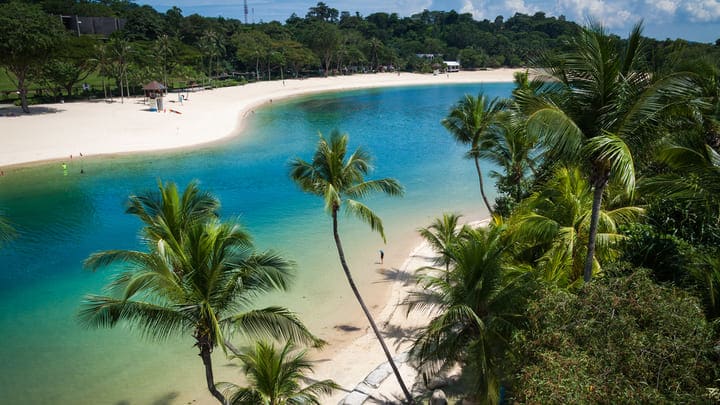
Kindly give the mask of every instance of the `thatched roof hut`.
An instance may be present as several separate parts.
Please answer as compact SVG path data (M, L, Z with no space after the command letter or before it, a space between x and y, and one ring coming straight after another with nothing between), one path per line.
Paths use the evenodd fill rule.
M144 92L146 97L153 98L160 97L165 94L167 87L162 84L156 81L151 81L143 87Z

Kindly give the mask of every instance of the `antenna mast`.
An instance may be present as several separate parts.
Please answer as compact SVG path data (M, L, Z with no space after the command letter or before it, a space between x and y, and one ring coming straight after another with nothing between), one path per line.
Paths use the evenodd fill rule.
M246 25L248 22L248 7L247 0L244 0L244 21Z

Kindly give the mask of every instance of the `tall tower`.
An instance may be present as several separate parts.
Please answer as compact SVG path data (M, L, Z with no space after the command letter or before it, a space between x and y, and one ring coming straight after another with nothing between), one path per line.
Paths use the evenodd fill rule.
M248 22L248 7L247 0L244 0L244 21L246 25Z

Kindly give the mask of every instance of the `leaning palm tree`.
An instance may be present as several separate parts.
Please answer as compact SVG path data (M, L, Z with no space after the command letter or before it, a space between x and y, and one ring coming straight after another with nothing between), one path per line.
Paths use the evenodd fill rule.
M547 159L581 164L592 185L594 195L584 270L584 282L591 281L600 211L604 193L609 182L614 180L632 194L635 186L634 150L640 150L652 137L666 120L673 107L691 105L696 98L693 83L686 76L675 75L662 78L654 77L642 69L642 27L640 23L633 28L622 53L619 40L605 32L599 25L584 29L572 41L570 51L559 58L542 60L537 74L547 85L535 92L517 91L515 98L528 115L528 131L539 134L548 149Z
M346 260L338 229L338 213L343 206L347 212L368 223L373 231L378 231L385 241L383 222L371 209L357 200L374 192L382 192L391 196L399 196L403 194L403 188L395 179L387 178L375 180L364 180L371 168L371 156L361 148L348 155L348 136L334 129L327 141L321 134L313 159L309 162L297 158L291 162L290 176L303 191L324 198L326 212L331 215L333 223L333 234L340 261L345 275L352 290L381 346L407 400L412 403L412 396L405 385L379 330L354 281Z
M588 181L578 168L559 167L545 186L522 202L508 221L513 241L519 250L540 251L535 268L541 281L563 288L577 288L582 281L593 202L593 191ZM643 211L638 207L618 203L613 209L604 209L600 211L597 239L597 248L593 263L593 272L598 273L601 268L601 262L618 256L618 242L624 238L619 232L619 226L636 221Z
M241 361L243 371L249 381L250 387L240 387L231 383L223 383L219 384L232 405L276 405L311 404L320 405L319 396L328 395L339 386L331 380L324 380L303 384L302 380L308 381L304 374L312 371L312 363L307 359L305 350L297 351L289 341L279 352L272 344L260 341L252 348L248 348L234 357Z
M499 400L499 371L502 357L514 325L521 319L521 304L524 294L522 278L508 260L507 250L510 246L504 242L504 226L493 224L488 229L480 228L467 231L467 236L448 249L451 267L447 276L442 270L425 268L418 271L418 289L408 297L409 310L423 310L434 316L421 332L411 350L411 357L419 370L426 377L435 375L452 367L458 363L463 363L472 384L473 398L483 404L497 404Z
M446 118L442 119L442 124L458 142L470 146L467 156L473 158L478 176L481 195L489 213L493 215L493 211L485 192L483 176L479 161L481 157L480 152L491 145L491 135L500 129L499 121L504 105L498 98L490 100L481 92L477 97L466 95L454 106Z
M272 252L255 252L250 235L236 222L221 222L216 216L217 200L198 190L193 182L181 197L173 183L160 187L160 192L131 197L128 212L137 215L145 224L143 236L147 251L111 250L92 254L84 263L87 268L94 270L116 263L125 267L106 288L107 295L86 295L81 308L80 319L88 327L112 328L122 322L140 330L144 336L161 340L171 336L188 335L193 337L204 365L208 391L223 404L226 400L214 383L211 353L218 345L225 350L225 340L234 333L257 337L274 337L313 343L319 343L293 313L284 308L274 306L261 309L249 309L255 298L268 292L287 289L291 273L291 263Z

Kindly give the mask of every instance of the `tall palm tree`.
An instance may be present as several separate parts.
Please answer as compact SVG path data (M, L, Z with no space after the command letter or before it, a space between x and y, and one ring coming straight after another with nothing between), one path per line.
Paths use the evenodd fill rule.
M190 184L183 195L179 195L174 184L159 185L159 192L130 197L128 212L137 216L144 222L143 237L147 251L111 250L92 254L85 262L86 267L93 270L115 263L126 266L106 288L108 295L86 295L79 315L82 322L89 327L111 328L122 322L132 325L148 337L160 340L176 335L192 335L204 365L208 391L224 405L226 399L214 384L211 353L218 345L225 350L225 339L237 332L250 336L284 338L289 340L318 343L296 316L285 308L248 309L254 298L269 292L286 289L291 275L291 263L271 252L255 252L250 235L235 222L222 222L216 217L217 199L199 190L194 182Z
M619 40L607 34L601 26L586 27L572 41L570 51L559 58L542 60L537 74L548 84L535 93L519 91L515 94L516 99L528 115L528 130L539 134L547 146L547 159L580 162L590 180L594 194L584 272L584 281L591 281L600 211L604 192L611 179L619 183L631 194L635 187L635 169L633 159L633 149L640 149L668 116L672 107L691 104L695 93L693 83L685 76L675 75L662 78L654 77L642 69L642 24L637 24L633 29L622 52Z
M302 380L308 381L304 374L312 371L312 363L307 359L305 350L295 351L294 346L289 342L279 351L271 344L259 340L253 348L249 348L234 357L241 361L243 370L249 382L250 387L240 387L231 383L220 383L231 405L266 405L321 404L318 396L331 394L339 386L331 380L324 380L311 383L303 387Z
M593 200L593 191L589 183L578 168L559 167L554 173L551 179L543 188L526 199L518 206L508 222L513 240L524 250L539 249L538 267L539 277L542 281L564 288L578 286L583 275ZM623 237L618 230L619 226L636 220L644 211L640 208L621 204L613 209L600 210L597 240L597 251L593 263L593 272L601 270L600 261L617 256L617 244Z
M485 192L483 175L479 162L481 151L492 146L491 135L500 129L500 115L505 105L497 98L490 100L480 92L477 97L466 95L453 107L447 117L442 120L442 124L458 142L470 146L467 156L474 160L479 182L481 195L489 213L494 214Z
M408 301L410 310L423 310L435 315L421 332L411 350L411 357L424 376L434 375L453 366L459 362L464 363L473 384L473 398L483 404L497 404L499 400L499 365L513 327L521 317L521 301L524 294L522 279L508 261L506 253L508 246L503 239L504 225L491 225L489 229L480 228L467 231L467 236L448 248L451 267L447 277L441 270L421 269L418 275L418 289L410 295Z
M341 208L365 222L385 240L384 229L381 219L367 206L356 200L369 195L374 192L381 192L391 196L402 196L403 188L395 179L389 178L374 180L364 180L371 168L371 155L360 148L348 155L348 136L334 129L328 141L321 135L311 163L296 157L291 163L290 176L303 191L323 198L326 212L331 215L333 223L333 234L340 261L345 275L351 288L382 348L408 402L413 403L411 394L405 385L381 334L354 281L346 260L338 229L338 214Z

